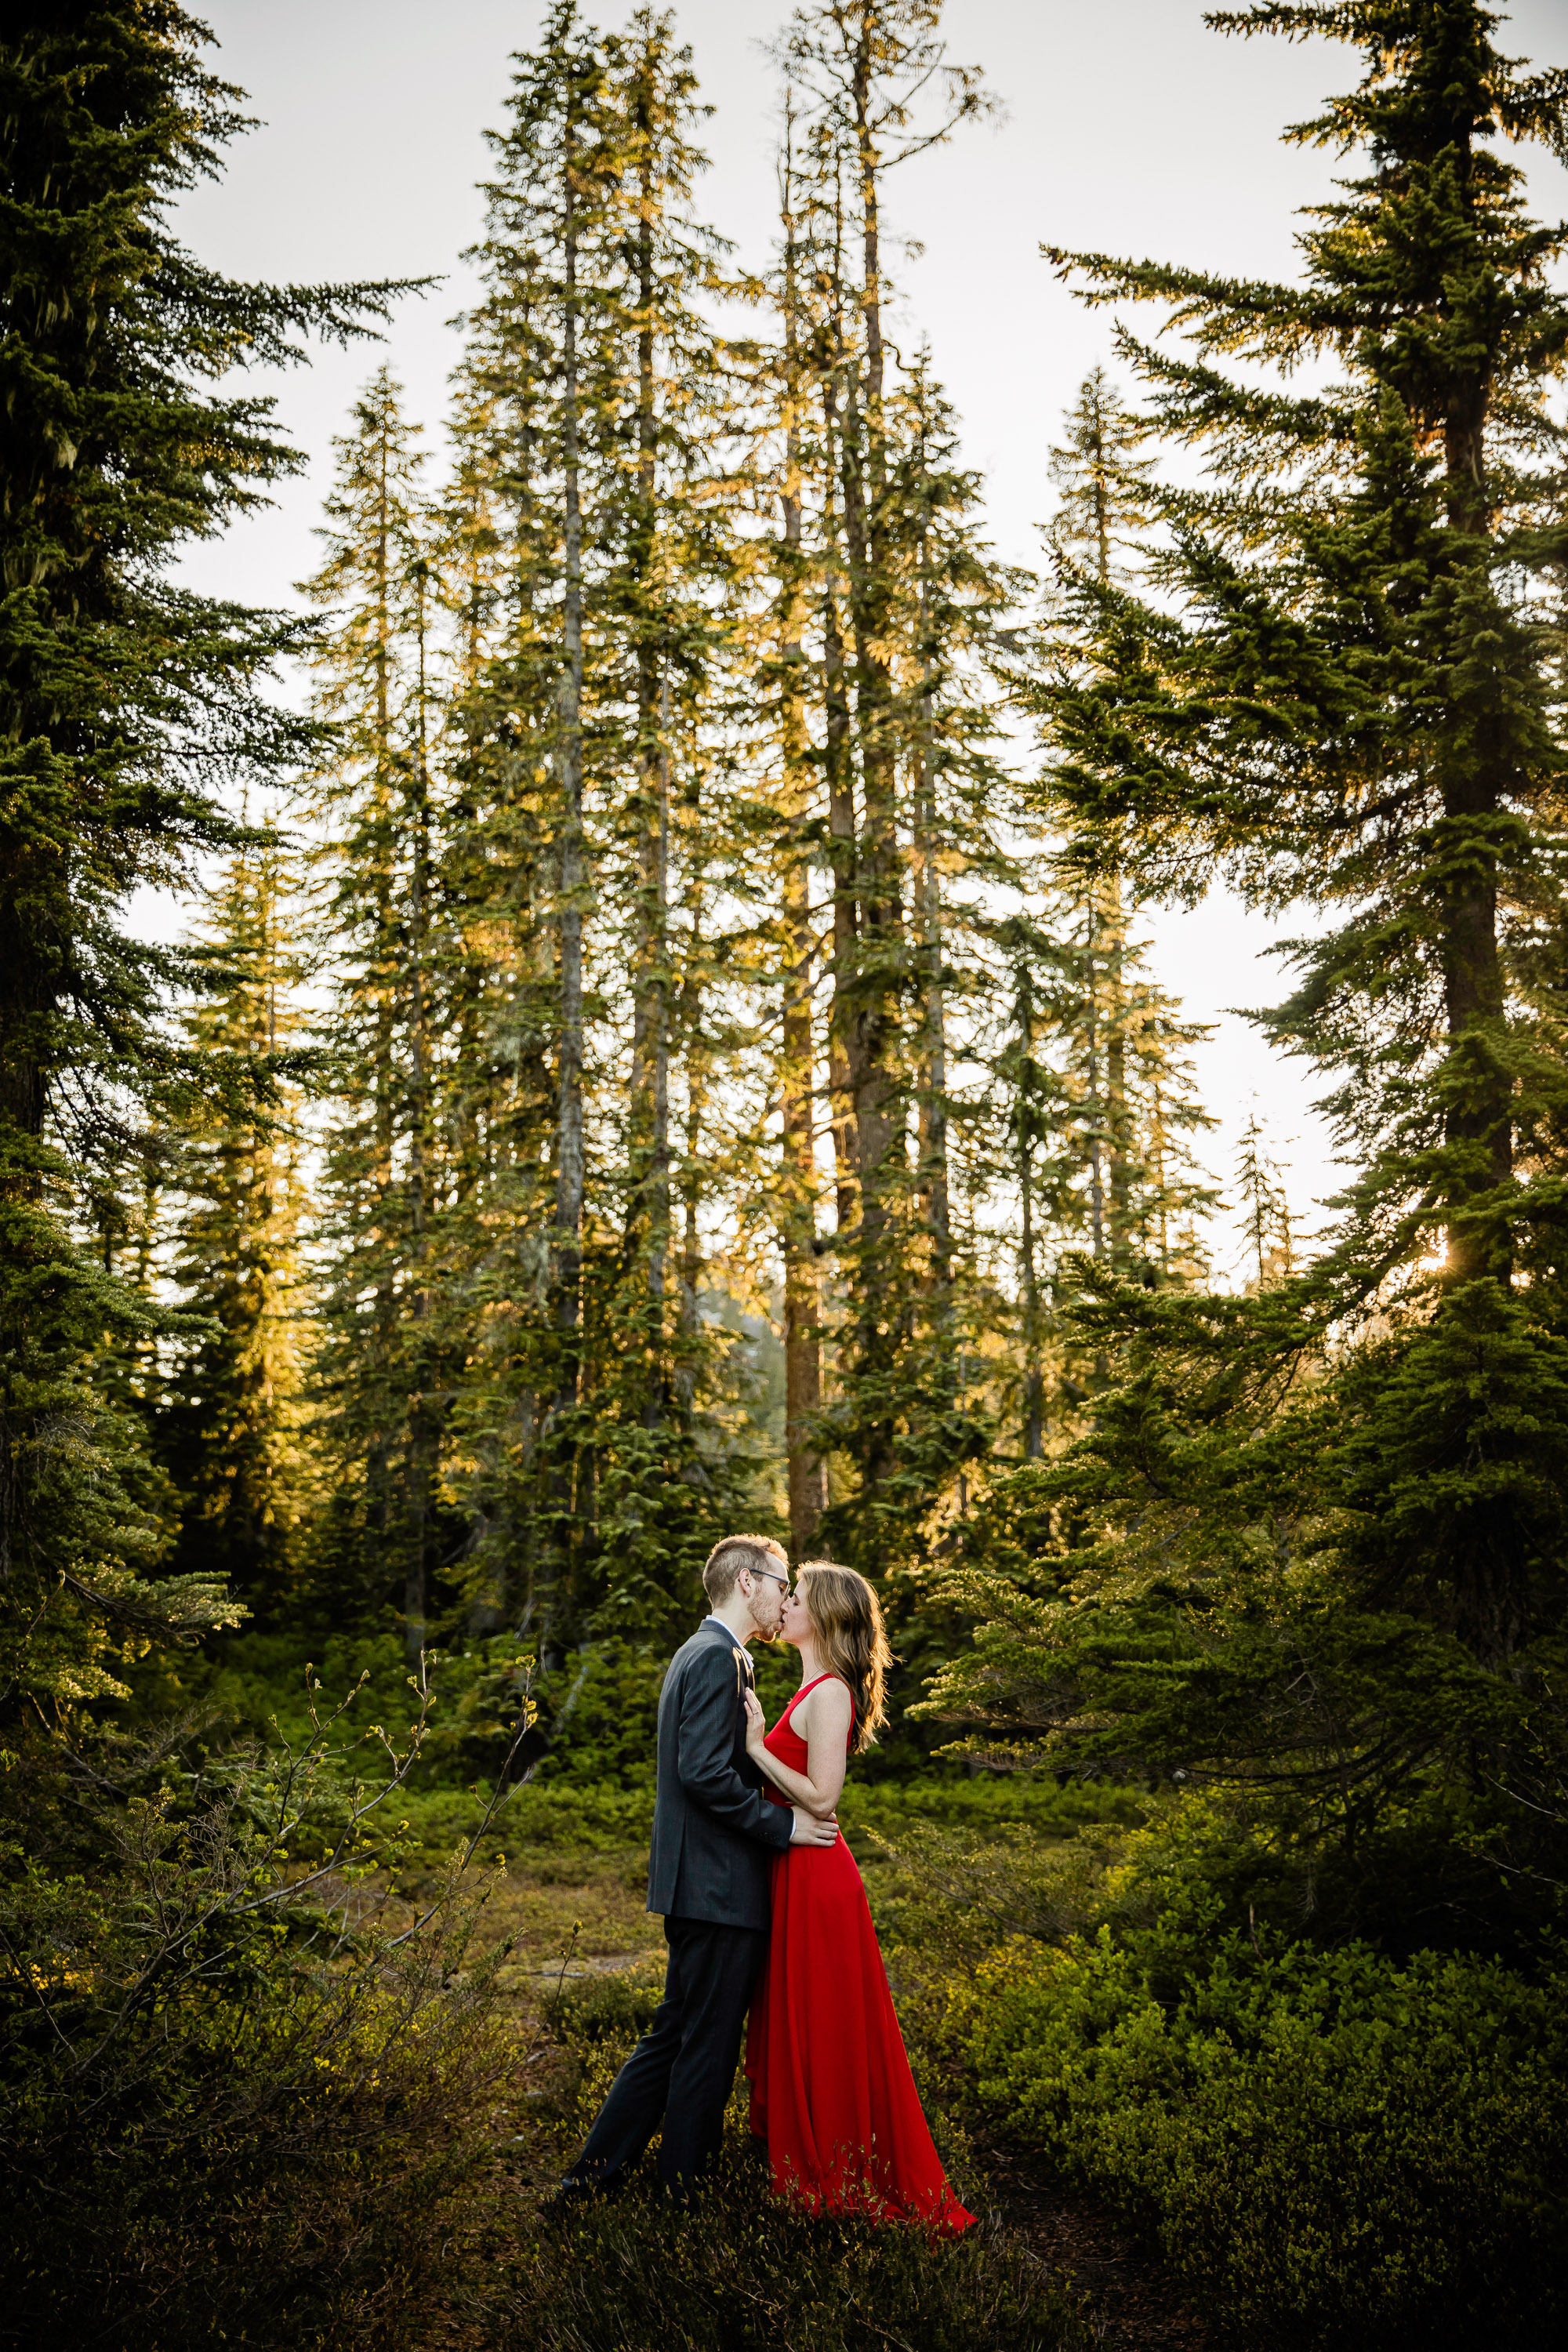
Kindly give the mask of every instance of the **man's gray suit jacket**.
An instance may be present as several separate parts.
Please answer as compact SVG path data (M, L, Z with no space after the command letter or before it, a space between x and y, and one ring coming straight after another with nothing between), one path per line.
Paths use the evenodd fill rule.
M658 1721L658 1774L647 1908L653 1913L763 1930L770 1923L770 1864L790 1843L794 1816L763 1796L764 1778L745 1752L746 1717L743 1695L752 1678L745 1650L721 1623L710 1618L676 1652L662 1685Z

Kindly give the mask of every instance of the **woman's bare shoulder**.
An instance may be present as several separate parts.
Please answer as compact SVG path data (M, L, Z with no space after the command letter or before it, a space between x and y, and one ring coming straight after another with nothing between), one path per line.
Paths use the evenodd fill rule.
M804 1715L809 1708L812 1718L827 1728L840 1723L847 1726L852 1712L852 1696L847 1684L836 1675L829 1675L815 1685L796 1712Z

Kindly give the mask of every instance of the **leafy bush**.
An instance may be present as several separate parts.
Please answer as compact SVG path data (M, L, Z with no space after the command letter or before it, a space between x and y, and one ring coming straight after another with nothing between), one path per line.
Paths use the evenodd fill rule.
M668 1656L657 1648L608 1639L572 1654L544 1678L521 1674L515 1638L496 1636L432 1658L432 1694L417 1755L401 1781L395 1818L427 1866L437 1864L473 1830L494 1792L523 1682L553 1745L524 1786L510 1794L504 1821L484 1853L622 1852L646 1846L652 1826L658 1701ZM862 1857L876 1851L860 1838L903 1840L927 1823L973 1831L982 1840L1022 1830L1068 1839L1104 1824L1130 1827L1148 1810L1139 1792L1110 1784L1058 1784L1050 1775L986 1773L972 1777L961 1765L944 1765L901 1780L868 1781L858 1770L846 1785L839 1818ZM197 1698L227 1730L295 1741L309 1738L310 1697L300 1636L246 1633L225 1643L218 1663L182 1662L183 1696ZM345 1722L353 1728L381 1721L395 1738L419 1709L401 1642L394 1635L322 1635L313 1643L314 1678L331 1694L353 1694ZM777 1650L758 1655L758 1685L770 1716L777 1716L799 1676L795 1653Z
M616 2064L650 2026L662 1996L666 1972L666 1955L661 1950L630 1968L597 1976L569 1977L563 1972L554 1986L547 1983L540 2003L542 2022L565 2046L611 2042Z
M486 1978L454 1989L450 1973L467 1956L461 1936L426 1936L397 1956L341 1974L258 1949L222 1989L165 2000L122 2026L90 1999L77 2012L71 2045L52 2051L42 2037L13 2032L5 2054L3 2099L9 2257L0 2342L47 2352L111 2342L119 2352L155 2352L224 2340L279 2347L331 2341L375 2352L409 2352L422 2341L431 2300L478 2311L486 2296L463 2255L475 2235L474 2190L492 2163L488 2117L510 2055L486 2021Z
M658 2193L650 2161L616 2199L591 2200L525 2235L508 2289L509 2320L494 2339L494 2352L773 2352L790 2345L815 2352L882 2352L891 2344L931 2352L1086 2352L1091 2339L1072 2299L1040 2263L988 2224L955 2242L933 2239L925 2230L803 2218L771 2200L765 2165L745 2129L747 2095L743 2075L732 2095L721 2176L688 2214L671 2212ZM577 2146L610 2081L658 2002L663 1976L662 1954L623 1974L563 1979L543 2000L559 2064L531 2109L535 2130L553 2142L553 2175ZM980 2201L967 2146L939 2113L931 2117L944 2160L972 2205Z
M859 1860L876 1859L880 1842L915 1845L929 1834L969 1836L975 1847L1079 1839L1138 1818L1142 1801L1129 1790L1035 1786L1022 1780L972 1781L957 1771L937 1771L906 1783L861 1784L851 1775L839 1805L839 1820ZM528 1783L509 1796L504 1821L484 1850L536 1853L572 1850L611 1853L646 1848L651 1830L654 1793L652 1775L629 1774L626 1780L587 1780L552 1772L553 1755ZM492 1781L482 1777L466 1788L448 1781L404 1788L397 1809L411 1842L434 1860L469 1833L492 1793Z
M668 1647L606 1638L571 1654L552 1675L543 1696L542 1717L553 1745L539 1776L544 1784L604 1785L647 1789L651 1799L657 1766L657 1725L658 1699L671 1653Z
M1142 1823L1149 1810L1148 1799L1138 1790L1113 1783L1058 1783L1049 1775L985 1773L973 1778L960 1767L931 1768L901 1782L866 1782L850 1774L840 1806L840 1818L849 1823L861 1819L889 1836L921 1822L992 1836L1016 1830L1064 1839L1107 1829L1121 1832Z
M466 1781L488 1767L492 1776L507 1751L523 1693L530 1693L535 1714L541 1712L533 1663L515 1635L472 1639L461 1651L426 1653L430 1702L424 1707L403 1642L396 1634L292 1630L285 1633L246 1632L214 1646L211 1656L180 1658L177 1690L182 1704L195 1705L229 1733L296 1743L309 1737L315 1685L336 1698L348 1694L346 1723L356 1731L379 1721L396 1742L419 1719L421 1751L409 1779L415 1788L444 1781ZM148 1675L144 1700L154 1717L170 1705L174 1694Z
M142 1748L100 1734L86 1751L32 1736L7 1756L0 1799L33 1850L0 1832L7 1866L0 1896L0 2146L8 2179L9 2292L0 2311L0 2339L43 2352L101 2342L136 2352L226 2339L265 2347L335 2342L393 2352L422 2341L432 2299L474 2316L487 2304L489 2266L462 2261L487 2205L474 2188L495 2166L491 2118L516 2053L487 2014L501 1953L475 1940L480 1904L458 1901L457 1865L419 1914L388 1916L381 1872L398 1848L373 1832L380 1805L397 1798L419 1734L403 1752L367 1732L380 1766L369 1789L352 1773L362 1741L336 1744L339 1716L312 1725L301 1746L211 1757L177 1734ZM61 1822L91 1859L88 1871L62 1860Z
M1174 1993L1158 1990L1171 1969L1170 1937L1139 1930L1120 1943L1108 1929L1055 1950L1019 1937L998 1948L954 1999L984 2106L1017 2138L1044 2151L1065 2179L1103 2199L1208 2298L1232 2341L1330 2346L1533 2344L1568 2310L1556 2248L1568 2217L1568 2030L1562 1979L1533 1984L1489 1959L1426 1954L1400 1968L1368 1948L1257 1950L1248 1938L1225 1936Z
M531 1781L510 1796L504 1812L484 1842L483 1853L620 1853L647 1848L651 1828L654 1791L603 1783L581 1785ZM474 1830L493 1795L489 1781L481 1780L466 1789L450 1785L405 1791L397 1809L410 1843L421 1850L427 1862L438 1862Z

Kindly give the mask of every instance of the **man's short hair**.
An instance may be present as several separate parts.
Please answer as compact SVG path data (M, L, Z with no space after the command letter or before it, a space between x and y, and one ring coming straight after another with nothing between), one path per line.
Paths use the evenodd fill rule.
M742 1568L752 1573L777 1574L781 1566L787 1569L787 1556L782 1546L773 1538L743 1534L723 1538L710 1551L702 1572L702 1582L710 1603L716 1610L730 1598Z

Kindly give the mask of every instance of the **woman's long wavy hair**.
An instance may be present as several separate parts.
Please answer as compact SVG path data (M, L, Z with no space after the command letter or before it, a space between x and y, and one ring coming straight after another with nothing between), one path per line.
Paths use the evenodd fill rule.
M797 1590L806 1608L824 1664L846 1682L855 1701L851 1752L858 1754L874 1743L877 1732L886 1718L885 1688L887 1671L892 1661L879 1601L871 1585L858 1571L826 1561L804 1562L797 1573Z

